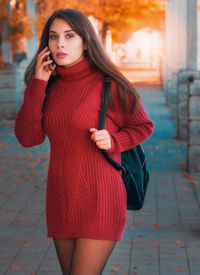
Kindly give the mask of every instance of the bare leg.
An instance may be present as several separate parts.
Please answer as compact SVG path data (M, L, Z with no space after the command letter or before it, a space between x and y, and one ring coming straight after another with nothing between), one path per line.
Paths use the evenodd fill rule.
M99 240L83 238L77 238L73 254L72 262L70 271L70 275L98 275L102 274L105 265L111 253L114 248L117 241L107 240Z
M56 250L56 251L59 261L62 271L63 275L69 275L70 266L72 257L75 240L76 239L53 239Z

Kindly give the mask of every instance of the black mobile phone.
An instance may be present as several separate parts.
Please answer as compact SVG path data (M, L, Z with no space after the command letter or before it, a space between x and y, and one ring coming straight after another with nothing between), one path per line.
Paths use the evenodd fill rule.
M52 62L51 64L47 65L44 67L45 71L48 71L49 69L52 70L53 66ZM51 52L48 57L46 59L47 61L49 56L49 60L53 60L53 58L51 54Z

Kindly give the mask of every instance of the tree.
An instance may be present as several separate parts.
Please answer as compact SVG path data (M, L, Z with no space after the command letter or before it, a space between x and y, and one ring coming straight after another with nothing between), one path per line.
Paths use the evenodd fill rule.
M6 17L9 21L12 27L10 38L13 48L13 54L22 50L22 38L29 38L33 36L32 28L35 23L38 36L40 38L42 30L47 19L54 10L61 8L73 8L78 9L85 13L88 16L92 15L94 18L98 19L101 25L101 29L100 32L102 41L104 44L107 31L110 30L113 38L113 42L125 42L130 37L130 33L144 27L148 27L156 29L163 29L163 21L165 13L165 6L166 0L94 0L90 2L89 0L35 0L37 7L37 17L35 22L29 18L28 13L26 10L26 0L17 0L12 8L12 13L8 14L5 9L6 4L11 2L8 0L0 0L0 29L1 27L1 23ZM1 60L1 53L0 58Z
M91 15L97 19L101 22L101 35L102 41L104 44L107 31L110 30L112 34L113 40L115 42L121 42L121 31L135 31L141 28L148 27L156 29L163 29L163 21L165 13L165 0L98 0L94 0L90 2L89 0L81 0L83 1L75 0L57 0L56 2L53 0L38 0L38 25L37 29L39 33L48 15L56 9L61 8L68 8L66 7L76 8L80 10L89 16Z
M30 18L29 19L28 13L26 10L26 0L24 0L16 1L14 5L12 7L11 12L10 14L7 10L5 6L10 4L10 0L1 0L0 3L0 29L2 24L3 20L8 20L10 24L11 28L11 30L9 38L12 44L12 50L14 55L17 51L21 51L23 50L22 45L22 39L25 38L29 38L33 36L32 27L34 23ZM2 53L0 55L1 64L3 64L3 60Z

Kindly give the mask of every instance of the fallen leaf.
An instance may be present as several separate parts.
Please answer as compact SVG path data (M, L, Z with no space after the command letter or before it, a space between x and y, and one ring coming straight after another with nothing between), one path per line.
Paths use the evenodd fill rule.
M1 145L0 143L0 149L2 149L6 150L10 148L10 146L5 145Z
M134 227L130 227L130 230L134 230L135 228Z
M187 178L189 182L194 181L194 177L188 174L184 173L182 176L185 178Z
M119 271L119 269L117 268L113 268L108 271L113 272Z
M185 245L181 245L180 248L187 248L187 246Z
M24 174L20 176L22 177L20 178L27 179L29 178L29 175Z
M180 244L181 242L181 240L179 240L175 241L176 244Z
M175 145L180 146L182 144L178 141L174 142L174 144L177 144Z
M27 202L27 204L31 204L32 203L29 199Z
M29 246L29 243L27 242L22 245L25 247Z
M181 165L179 166L186 167L187 163L186 165L186 162L182 162L178 164Z
M177 271L183 272L185 270L182 268L177 268Z
M132 218L132 215L127 215L127 219L130 218Z
M159 227L161 225L157 223L153 224L157 227Z
M131 266L131 270L133 270L137 269L137 266Z
M157 241L152 245L157 246L159 245L159 241Z
M19 266L12 266L12 270L18 270L22 267Z
M29 267L28 266L24 266L24 270L28 271L29 269Z

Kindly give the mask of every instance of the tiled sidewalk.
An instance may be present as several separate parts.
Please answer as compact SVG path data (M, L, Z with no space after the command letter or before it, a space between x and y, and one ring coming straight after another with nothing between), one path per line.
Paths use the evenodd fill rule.
M186 143L182 141L176 140L176 122L169 119L169 110L165 107L163 92L155 86L141 87L137 87L143 99L144 106L155 125L154 134L144 144L149 167L151 171L151 178L144 207L139 211L127 211L127 221L122 240L118 242L105 268L103 275L113 274L128 275L156 275L179 274L196 275L200 274L200 203L199 174L189 175L185 170ZM48 138L42 145L29 148L24 148L19 145L13 133L13 122L0 122L0 129L0 264L0 275L22 275L26 274L33 275L49 274L54 275L61 275L60 269L52 240L46 238L45 209L45 193L49 154L49 147Z

